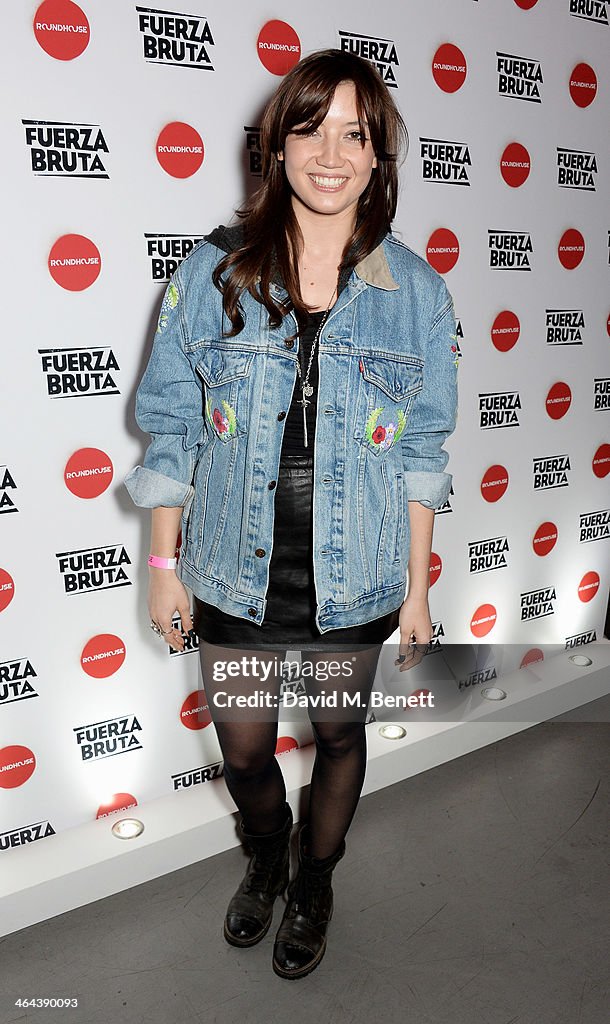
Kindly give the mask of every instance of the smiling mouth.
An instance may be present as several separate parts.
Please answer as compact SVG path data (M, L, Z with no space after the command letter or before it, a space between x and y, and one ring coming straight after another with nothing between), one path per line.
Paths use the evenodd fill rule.
M348 178L344 176L329 176L309 174L310 180L319 188L324 190L333 191L342 187L348 180Z

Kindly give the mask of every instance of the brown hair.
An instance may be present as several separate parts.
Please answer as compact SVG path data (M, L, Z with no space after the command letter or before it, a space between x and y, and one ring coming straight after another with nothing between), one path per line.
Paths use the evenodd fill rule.
M408 134L404 121L378 71L367 60L334 48L312 53L295 65L284 78L265 110L260 127L260 143L262 154L262 185L235 213L243 222L244 244L221 260L213 272L213 282L223 295L223 308L233 327L225 336L232 336L243 330L244 322L239 297L245 289L268 309L271 327L277 327L291 308L298 317L306 318L308 311L300 292L298 262L302 236L291 202L291 191L282 162L276 157L284 148L286 137L298 125L303 125L296 134L306 134L316 129L325 118L338 85L346 80L354 83L359 124L365 145L363 120L368 121L368 132L378 163L365 190L359 198L355 229L342 254L341 267L352 267L372 251L382 229L388 230L395 215L398 197L398 157L408 146ZM277 267L288 295L284 303L276 303L270 295L270 282Z

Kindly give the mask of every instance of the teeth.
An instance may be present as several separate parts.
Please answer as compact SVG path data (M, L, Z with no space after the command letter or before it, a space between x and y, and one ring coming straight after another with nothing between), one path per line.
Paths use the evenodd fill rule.
M329 177L325 176L311 175L312 180L317 184L324 187L339 187L347 179L344 177Z

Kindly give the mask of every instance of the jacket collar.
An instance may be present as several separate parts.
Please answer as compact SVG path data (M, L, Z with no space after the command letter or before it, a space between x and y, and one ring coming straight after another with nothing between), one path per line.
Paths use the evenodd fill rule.
M380 288L384 290L398 290L400 286L396 282L392 276L390 270L382 241L377 247L355 266L354 270L360 279L371 286Z

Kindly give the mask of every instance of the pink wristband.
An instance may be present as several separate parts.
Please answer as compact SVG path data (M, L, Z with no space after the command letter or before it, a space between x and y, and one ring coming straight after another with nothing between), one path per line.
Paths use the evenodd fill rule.
M176 558L164 558L152 555L150 555L148 559L148 565L156 568L169 569L175 569L176 565Z

